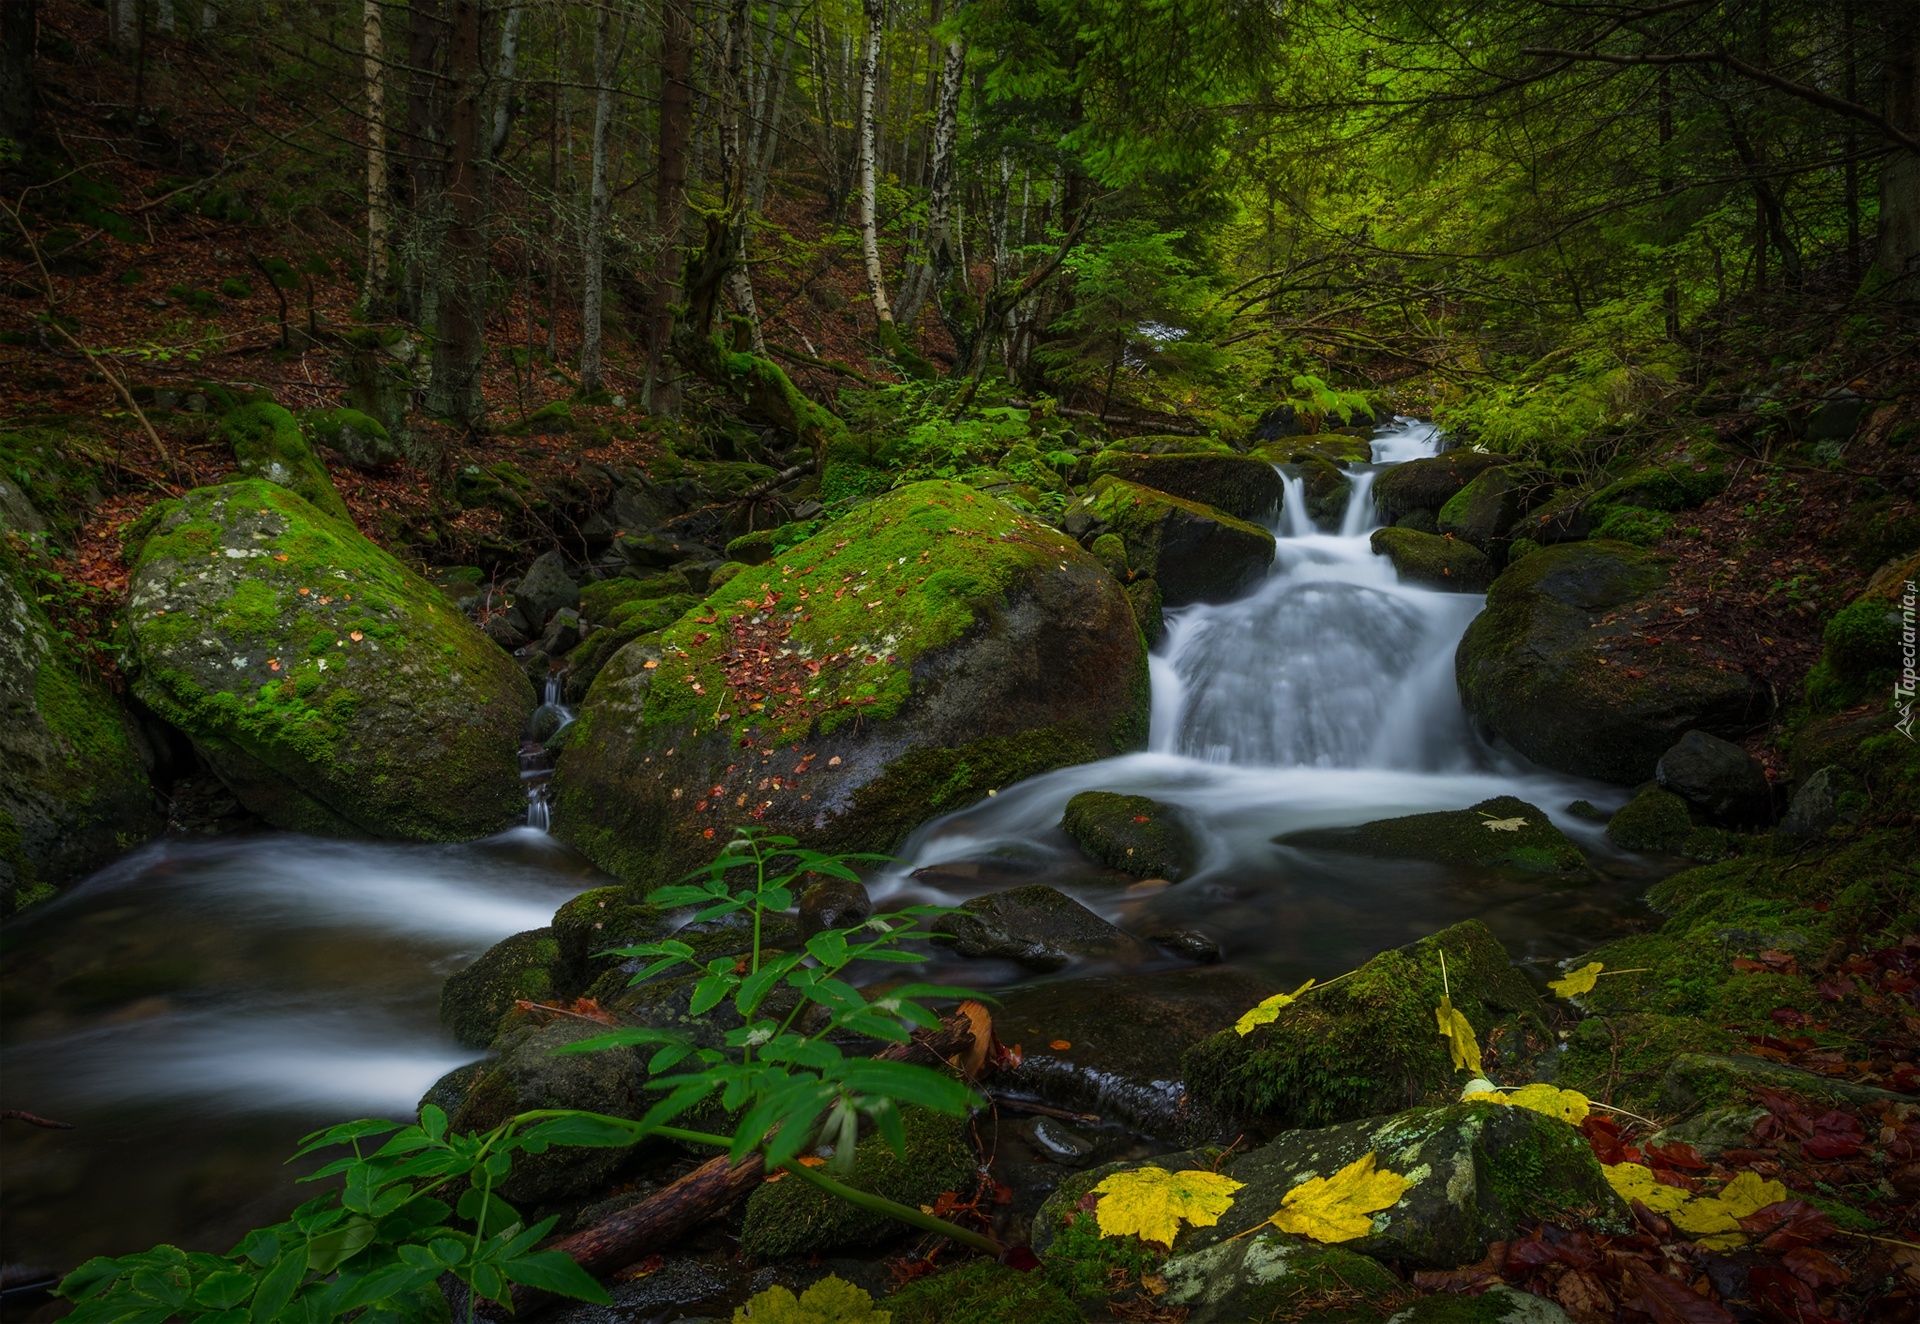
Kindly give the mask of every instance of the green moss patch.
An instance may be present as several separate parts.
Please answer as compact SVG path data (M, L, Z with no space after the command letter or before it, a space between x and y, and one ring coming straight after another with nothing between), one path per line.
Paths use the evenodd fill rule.
M552 969L560 955L552 927L523 932L498 942L473 963L449 977L443 986L440 1008L440 1021L461 1044L482 1049L492 1042L501 1017L514 1009L517 1000L548 1002L554 995Z
M1606 830L1609 840L1623 849L1637 851L1677 852L1694 828L1686 801L1672 792L1650 784L1609 819Z
M1021 1272L981 1258L949 1271L913 1281L884 1302L894 1324L1083 1324L1084 1317L1071 1299L1042 1272Z
M293 490L323 514L350 524L351 518L321 462L314 456L293 415L279 405L262 402L239 407L223 417L215 429L214 439L228 444L243 475Z
M1493 564L1484 552L1467 541L1421 532L1410 528L1390 527L1377 530L1371 535L1370 546L1374 554L1388 556L1403 581L1430 587L1470 593L1484 592L1496 576Z
M1538 807L1510 796L1499 796L1461 811L1444 811L1379 820L1354 827L1312 829L1288 834L1277 839L1283 845L1344 851L1377 857L1419 859L1479 867L1509 867L1533 872L1570 873L1584 869L1584 857Z
M1178 881L1194 870L1199 851L1177 809L1143 796L1093 791L1077 794L1067 804L1060 827L1091 857L1108 866L1136 876Z

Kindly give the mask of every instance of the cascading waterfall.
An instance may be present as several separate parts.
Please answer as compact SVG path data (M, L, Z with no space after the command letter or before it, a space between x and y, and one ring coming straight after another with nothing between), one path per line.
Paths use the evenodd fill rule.
M528 804L525 821L528 827L544 833L551 829L550 807L547 796L553 769L553 761L548 746L555 736L574 720L575 714L564 702L566 671L560 670L549 673L545 682L543 700L530 716L519 754L522 780L526 784Z

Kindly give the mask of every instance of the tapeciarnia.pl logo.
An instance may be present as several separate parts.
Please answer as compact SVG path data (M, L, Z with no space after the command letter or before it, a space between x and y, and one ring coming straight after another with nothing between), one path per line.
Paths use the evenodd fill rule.
M1901 642L1902 666L1894 688L1895 704L1900 716L1895 728L1910 740L1915 740L1913 705L1916 689L1916 642L1915 619L1916 594L1914 581L1905 581L1901 602L1902 618Z

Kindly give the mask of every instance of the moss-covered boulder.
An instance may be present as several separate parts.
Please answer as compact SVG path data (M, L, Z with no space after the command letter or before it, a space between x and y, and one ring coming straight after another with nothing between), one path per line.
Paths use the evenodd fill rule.
M1404 1294L1404 1284L1380 1262L1340 1245L1322 1245L1269 1228L1248 1237L1220 1242L1169 1258L1159 1271L1167 1286L1165 1305L1186 1310L1185 1324L1241 1324L1245 1321L1289 1318L1288 1306L1332 1296L1346 1306L1342 1318L1375 1319L1386 1316L1388 1303L1397 1304Z
M1258 580L1272 564L1276 544L1271 532L1203 505L1120 480L1108 480L1095 498L1091 513L1122 539L1129 569L1135 576L1155 578L1165 607L1230 600Z
M1200 853L1179 809L1142 796L1090 790L1069 799L1060 827L1094 860L1132 875L1179 881L1196 867Z
M684 616L699 603L699 598L690 592L666 596L637 597L622 603L603 616L591 618L596 626L567 656L566 694L575 703L584 699L606 663L630 644L656 634ZM630 583L635 581L620 580L613 583Z
M1611 843L1623 849L1634 851L1677 852L1694 828L1686 802L1679 796L1656 785L1648 785L1608 820L1606 834Z
M1144 943L1121 930L1057 889L1044 884L1032 884L975 897L936 921L936 941L968 958L1010 960L1035 970L1049 971L1062 968L1076 960L1113 959L1139 961L1151 954Z
M1808 695L1819 709L1830 712L1887 693L1900 678L1901 636L1906 627L1905 586L1920 578L1920 554L1910 554L1877 570L1862 593L1831 617L1824 628L1822 655L1807 679Z
M1085 1317L1069 1295L1042 1272L1022 1272L989 1259L975 1259L942 1273L915 1279L883 1302L893 1324L1084 1324Z
M1320 828L1294 832L1276 839L1280 844L1388 858L1417 859L1485 868L1504 867L1544 873L1574 873L1584 868L1584 857L1539 808L1512 796L1499 796L1460 811L1440 811L1373 821L1353 827Z
M244 805L281 827L330 834L426 840L462 840L501 829L525 809L516 749L534 698L525 676L445 596L346 524L326 518L287 488L255 479L193 491L160 511L133 570L128 611L135 692L152 709L185 733Z
M1732 1033L1698 1017L1631 1012L1590 1017L1577 1022L1556 1067L1555 1080L1560 1085L1644 1115L1671 1114L1673 1108L1668 1098L1667 1075L1675 1060L1685 1054L1721 1053L1743 1047L1745 1042Z
M584 995L603 974L620 964L620 958L601 954L611 949L657 940L667 933L669 917L630 888L617 886L592 889L570 900L555 913L551 927L556 950L550 966L555 996L570 999Z
M1437 514L1437 532L1463 541L1483 551L1491 551L1504 541L1526 508L1530 491L1509 467L1491 467L1483 470L1441 507Z
M553 973L559 954L552 927L518 933L494 945L472 963L450 976L443 985L439 1012L441 1023L459 1043L482 1049L492 1042L501 1019L520 1000L547 1002L555 996Z
M790 1175L760 1186L748 1197L740 1250L754 1258L769 1259L885 1244L913 1233L910 1228L887 1215L856 1206ZM944 1192L964 1197L973 1185L978 1161L970 1140L967 1119L910 1107L900 1110L906 1136L905 1157L896 1154L880 1134L869 1135L856 1146L852 1170L839 1178L851 1187L915 1208L931 1205Z
M1380 475L1373 487L1374 499L1388 519L1395 520L1414 510L1439 511L1473 479L1486 469L1512 463L1514 457L1468 450L1453 450L1434 457L1412 460L1394 466Z
M1278 511L1285 489L1273 465L1255 457L1225 454L1144 455L1111 449L1095 458L1089 471L1092 478L1107 475L1217 509L1242 520L1263 520Z
M1669 571L1663 558L1620 543L1595 540L1542 548L1505 571L1489 590L1486 610L1468 627L1456 651L1456 675L1465 708L1525 756L1554 770L1632 785L1652 778L1659 757L1690 728L1735 740L1766 715L1765 691L1733 661L1699 651L1699 646L1658 632L1654 622L1671 616Z
M1453 1068L1446 1041L1436 1033L1435 1012L1446 989L1474 1029L1491 1069L1506 1069L1529 1060L1546 1035L1543 1004L1525 977L1512 967L1506 951L1482 923L1470 919L1408 946L1381 954L1336 983L1310 990L1244 1036L1229 1027L1194 1046L1185 1057L1186 1086L1197 1102L1272 1130L1324 1125L1392 1112L1412 1104L1455 1100L1467 1077Z
M258 401L227 413L216 426L213 438L230 446L241 474L294 491L318 511L342 522L351 523L351 517L320 460L314 455L294 416L280 405Z
M1372 443L1366 438L1334 433L1287 438L1261 444L1249 452L1255 457L1275 464L1302 463L1314 459L1328 460L1336 464L1370 463L1372 459Z
M1212 1262L1191 1258L1230 1244L1267 1222L1289 1190L1312 1177L1327 1177L1372 1152L1377 1167L1401 1175L1409 1184L1397 1203L1373 1214L1369 1233L1340 1245L1344 1252L1419 1268L1449 1268L1479 1262L1492 1242L1507 1240L1529 1224L1540 1221L1624 1232L1633 1226L1629 1212L1609 1187L1586 1139L1568 1123L1520 1108L1486 1102L1413 1109L1321 1129L1292 1131L1260 1147L1234 1156L1199 1150L1104 1166L1072 1176L1045 1203L1035 1221L1034 1247L1043 1256L1056 1243L1066 1220L1080 1214L1080 1201L1111 1174L1148 1165L1171 1171L1209 1168L1244 1184L1215 1226L1183 1228L1172 1246L1169 1267L1189 1259L1178 1279L1199 1300L1205 1296L1201 1283L1223 1281L1230 1268L1225 1254ZM1251 1239L1268 1254L1309 1251L1314 1243L1271 1229ZM1259 1310L1236 1318L1261 1318Z
M1352 480L1346 471L1327 459L1310 456L1302 460L1291 462L1286 466L1287 474L1301 479L1303 500L1307 514L1318 528L1337 529L1342 523L1352 496Z
M1433 588L1472 593L1485 592L1495 578L1495 568L1485 553L1467 541L1419 531L1405 526L1377 529L1369 538L1372 551L1391 560L1402 581Z
M164 825L148 775L150 752L140 732L88 661L63 642L40 608L22 568L0 540L0 768L0 917L52 895L55 888L100 866L158 833Z
M901 489L856 510L769 566L737 575L659 636L653 649L631 644L606 665L589 693L558 762L553 791L555 830L612 873L643 885L674 879L711 856L736 823L753 822L821 848L888 850L916 825L1020 779L1064 765L1117 754L1145 743L1148 711L1146 652L1128 600L1114 578L1073 541L960 484L928 481Z
M1637 465L1593 495L1589 504L1596 511L1606 507L1625 506L1668 512L1698 507L1726 488L1730 480L1725 456L1708 445L1679 450Z
M357 468L376 469L395 464L405 458L405 452L381 421L357 409L340 408L306 411L300 417L300 422L315 443L339 455Z

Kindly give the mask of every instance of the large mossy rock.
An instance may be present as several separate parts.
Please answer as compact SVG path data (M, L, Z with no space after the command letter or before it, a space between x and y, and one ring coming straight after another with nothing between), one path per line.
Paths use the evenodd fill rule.
M1277 511L1284 494L1284 485L1273 465L1255 457L1226 454L1141 455L1112 449L1095 458L1089 470L1092 477L1107 475L1217 509L1242 520L1262 520Z
M1317 527L1324 529L1337 529L1342 525L1353 495L1352 477L1332 461L1314 455L1288 464L1289 475L1301 479L1303 501L1307 514Z
M1766 715L1764 693L1750 676L1669 636L1657 643L1646 637L1655 622L1673 614L1664 600L1670 577L1663 559L1618 542L1590 541L1537 549L1500 576L1489 590L1486 610L1468 627L1456 651L1456 675L1465 708L1526 757L1558 771L1632 785L1652 778L1660 756L1691 728L1736 739Z
M1402 948L1382 953L1339 982L1311 990L1245 1035L1229 1027L1194 1046L1184 1058L1188 1091L1199 1103L1273 1131L1330 1124L1456 1099L1467 1077L1453 1068L1446 1041L1436 1033L1435 1011L1448 987L1455 1007L1468 1018L1482 1046L1499 1043L1501 1066L1530 1057L1529 1041L1545 1042L1544 1006L1525 977L1512 967L1505 949L1480 921L1468 920Z
M1060 827L1094 860L1132 875L1179 881L1193 871L1198 862L1200 852L1179 810L1147 797L1091 790L1076 795L1067 803Z
M644 886L672 880L710 857L733 825L751 821L820 849L889 850L916 825L1030 775L1138 748L1147 736L1148 694L1145 647L1126 596L1114 578L1073 541L958 483L926 481L876 499L782 556L780 565L741 573L653 640L628 646L604 666L567 738L553 784L555 830L609 872Z
M1613 844L1625 850L1676 853L1694 828L1686 801L1679 796L1656 785L1648 785L1608 820L1605 834Z
M1372 443L1366 438L1334 433L1317 435L1294 437L1263 443L1250 452L1254 457L1274 464L1301 463L1314 459L1328 460L1336 464L1372 463Z
M1490 467L1483 470L1437 511L1437 529L1440 534L1464 541L1483 551L1491 551L1504 541L1516 522L1525 512L1531 492L1509 467Z
M1198 602L1224 602L1238 595L1268 571L1275 553L1275 539L1271 532L1201 504L1121 480L1110 480L1099 490L1091 513L1123 540L1127 564L1134 575L1156 580L1164 607L1176 607Z
M1440 811L1373 821L1357 826L1311 829L1288 834L1276 840L1285 845L1323 849L1383 858L1418 859L1483 868L1504 867L1543 873L1571 873L1584 869L1584 857L1538 807L1510 796L1499 796L1459 811Z
M306 411L300 417L301 423L317 444L336 453L359 469L378 469L397 463L406 457L405 449L398 444L380 420L352 407Z
M748 1198L739 1247L746 1254L761 1260L888 1244L910 1234L912 1229L883 1213L858 1207L791 1175L759 1186ZM964 1197L974 1184L979 1161L971 1144L967 1119L910 1107L900 1110L906 1136L905 1156L896 1155L881 1135L871 1134L856 1145L852 1169L838 1179L859 1190L917 1208L932 1205L944 1192Z
M1413 510L1429 510L1437 512L1484 470L1513 463L1513 457L1467 450L1453 450L1434 457L1412 460L1394 466L1380 475L1373 487L1374 499L1387 518L1395 520Z
M1371 550L1390 559L1403 582L1460 592L1483 593L1492 584L1496 573L1492 562L1482 550L1464 540L1427 533L1403 526L1375 530L1370 539Z
M260 401L226 413L214 430L214 439L229 445L242 475L294 491L321 513L351 524L351 517L320 460L314 455L294 415L279 405Z
M493 1041L501 1018L521 1000L547 1002L555 996L554 970L559 954L552 927L522 932L496 943L471 964L449 976L443 985L440 1004L440 1021L458 1042L468 1047L485 1048Z
M1566 1122L1526 1110L1487 1102L1418 1108L1322 1129L1294 1131L1238 1156L1198 1150L1095 1168L1067 1179L1035 1217L1034 1247L1044 1255L1059 1242L1068 1219L1085 1216L1078 1206L1092 1189L1114 1173L1148 1165L1175 1172L1194 1168L1216 1170L1244 1184L1215 1226L1182 1228L1165 1271L1171 1287L1178 1280L1185 1293L1202 1281L1217 1281L1227 1265L1211 1268L1198 1257L1227 1246L1267 1222L1288 1191L1313 1177L1327 1177L1372 1152L1377 1168L1397 1173L1410 1183L1397 1203L1372 1215L1371 1231L1339 1246L1343 1252L1428 1270L1477 1263L1491 1245L1538 1221L1622 1232L1632 1228L1631 1215L1609 1186L1586 1138ZM1266 1242L1267 1253L1307 1249L1313 1244L1275 1229L1254 1235L1254 1246ZM1258 1309L1237 1318L1263 1318Z
M164 825L147 772L151 756L143 736L88 661L65 645L40 608L23 571L0 540L0 812L0 917L52 895L55 888L100 866L158 833Z
M892 1324L1084 1324L1085 1317L1066 1292L1041 1272L1025 1272L982 1258L965 1262L955 1268L913 1280L883 1302Z
M144 703L183 731L245 806L278 826L317 833L425 840L463 840L501 829L525 809L516 750L533 701L532 688L512 660L474 627L445 596L346 524L325 517L287 488L252 479L192 491L160 512L134 566L129 607L135 690Z

